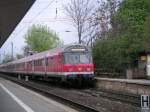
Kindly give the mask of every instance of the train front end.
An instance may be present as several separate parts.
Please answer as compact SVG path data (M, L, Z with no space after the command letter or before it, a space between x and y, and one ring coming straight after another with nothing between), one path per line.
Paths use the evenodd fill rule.
M63 67L67 82L70 82L71 83L80 85L85 84L93 84L94 82L94 67L92 59L92 56L90 48L86 47L88 46L78 45L73 45L75 46L71 46L67 48L63 54L64 60L64 67Z

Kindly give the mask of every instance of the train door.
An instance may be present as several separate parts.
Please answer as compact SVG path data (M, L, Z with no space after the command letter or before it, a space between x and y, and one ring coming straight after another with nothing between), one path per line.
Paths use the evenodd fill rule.
M34 72L34 65L35 67L34 63L34 59L32 62L32 75Z
M25 68L24 69L26 75L27 73L27 63L29 62L25 62Z
M58 58L59 68L59 72L62 72L63 70L63 55L61 54L59 54L59 60Z
M45 71L45 77L47 77L46 74L47 76L47 72L48 62L48 58L46 56L44 59L44 64L43 62Z

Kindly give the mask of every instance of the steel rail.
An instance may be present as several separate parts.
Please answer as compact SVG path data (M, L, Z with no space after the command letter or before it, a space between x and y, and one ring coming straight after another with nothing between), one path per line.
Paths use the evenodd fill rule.
M60 102L65 104L82 112L100 112L100 111L93 108L89 106L79 103L69 99L66 99L66 98L55 94L50 92L50 91L44 89L34 84L34 86L32 83L32 85L29 83L23 80L19 80L13 77L10 77L5 75L5 76L0 74L0 76L6 79L18 84L22 86L30 89L42 94L43 95L53 99Z

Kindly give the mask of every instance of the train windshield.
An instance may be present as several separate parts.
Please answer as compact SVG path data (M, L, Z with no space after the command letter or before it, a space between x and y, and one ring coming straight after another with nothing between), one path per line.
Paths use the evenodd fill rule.
M70 64L87 64L91 63L92 59L91 58L91 54L89 53L65 53L64 55L65 59L65 63Z

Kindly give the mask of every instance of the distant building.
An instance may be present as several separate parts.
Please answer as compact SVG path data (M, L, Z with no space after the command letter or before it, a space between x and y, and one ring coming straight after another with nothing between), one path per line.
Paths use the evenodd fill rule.
M138 62L138 68L142 70L142 68L144 72L145 70L145 77L149 79L150 79L150 51L149 50L145 50L145 51L139 53L139 62L138 60L139 64Z

